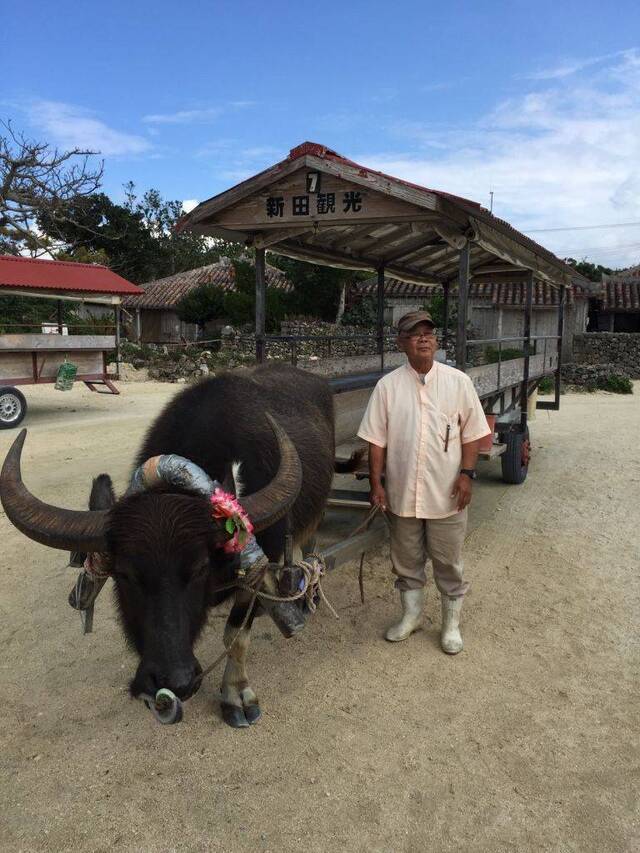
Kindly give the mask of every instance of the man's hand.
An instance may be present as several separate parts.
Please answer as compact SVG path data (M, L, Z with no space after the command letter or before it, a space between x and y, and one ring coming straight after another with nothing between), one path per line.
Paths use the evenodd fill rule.
M377 486L372 486L370 494L370 502L372 506L379 506L384 511L386 511L387 505L386 493L384 488L381 484Z
M457 511L460 512L471 502L472 494L472 481L466 474L459 474L459 475L455 482L451 497L453 498L457 498Z

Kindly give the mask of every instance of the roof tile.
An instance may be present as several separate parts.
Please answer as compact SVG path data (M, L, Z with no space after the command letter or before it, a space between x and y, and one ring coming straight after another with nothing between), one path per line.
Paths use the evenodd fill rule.
M204 284L211 284L225 291L235 291L235 268L232 263L225 261L182 272L142 285L144 293L126 299L124 303L125 307L155 309L166 309L174 307L191 291ZM266 263L266 285L287 292L292 290L292 285L281 271Z

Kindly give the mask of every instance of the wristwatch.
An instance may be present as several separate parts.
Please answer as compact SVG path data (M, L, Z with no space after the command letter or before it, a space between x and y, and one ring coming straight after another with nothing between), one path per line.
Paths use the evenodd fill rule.
M461 469L459 473L467 475L471 480L476 480L477 478L477 472L473 469Z

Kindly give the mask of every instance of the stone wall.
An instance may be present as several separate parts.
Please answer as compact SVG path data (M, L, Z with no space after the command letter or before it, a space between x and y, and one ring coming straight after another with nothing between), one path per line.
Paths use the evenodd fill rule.
M605 365L621 374L636 379L640 379L640 333L623 333L592 332L574 336L573 352L576 365L586 365L601 366Z

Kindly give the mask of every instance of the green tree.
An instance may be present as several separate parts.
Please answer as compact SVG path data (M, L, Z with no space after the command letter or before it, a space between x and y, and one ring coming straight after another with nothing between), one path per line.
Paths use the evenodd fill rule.
M187 294L176 306L176 312L182 322L196 324L201 335L204 331L205 323L212 319L224 317L224 296L220 289L213 284L205 283Z
M285 273L293 285L293 292L287 300L289 313L314 317L330 322L335 322L344 288L352 282L366 279L368 274L309 263L281 256L270 256L270 262Z
M228 291L224 297L224 313L231 323L240 326L254 323L255 315L255 264L245 258L233 260L235 284L235 291ZM277 333L280 328L280 324L289 312L291 295L274 288L267 288L266 295L266 332L271 333Z
M157 190L149 190L138 199L133 183L127 183L125 187L125 204L117 204L103 193L77 198L69 204L70 215L64 223L55 222L47 212L40 215L37 223L45 235L52 235L62 242L61 257L70 260L84 260L88 253L97 253L106 258L109 267L122 276L136 283L143 283L216 262L221 256L237 253L237 248L222 241L211 240L199 235L180 232L175 228L182 213L181 202L175 200L165 201Z
M578 272L591 281L600 282L602 278L602 274L610 274L614 271L611 268L605 267L599 264L594 264L583 259L582 262L572 258L565 258L564 261Z
M0 301L0 333L10 333L17 334L40 331L42 322L58 322L58 311L57 300L16 296L1 296ZM62 301L62 318L65 323L75 320L72 303Z

